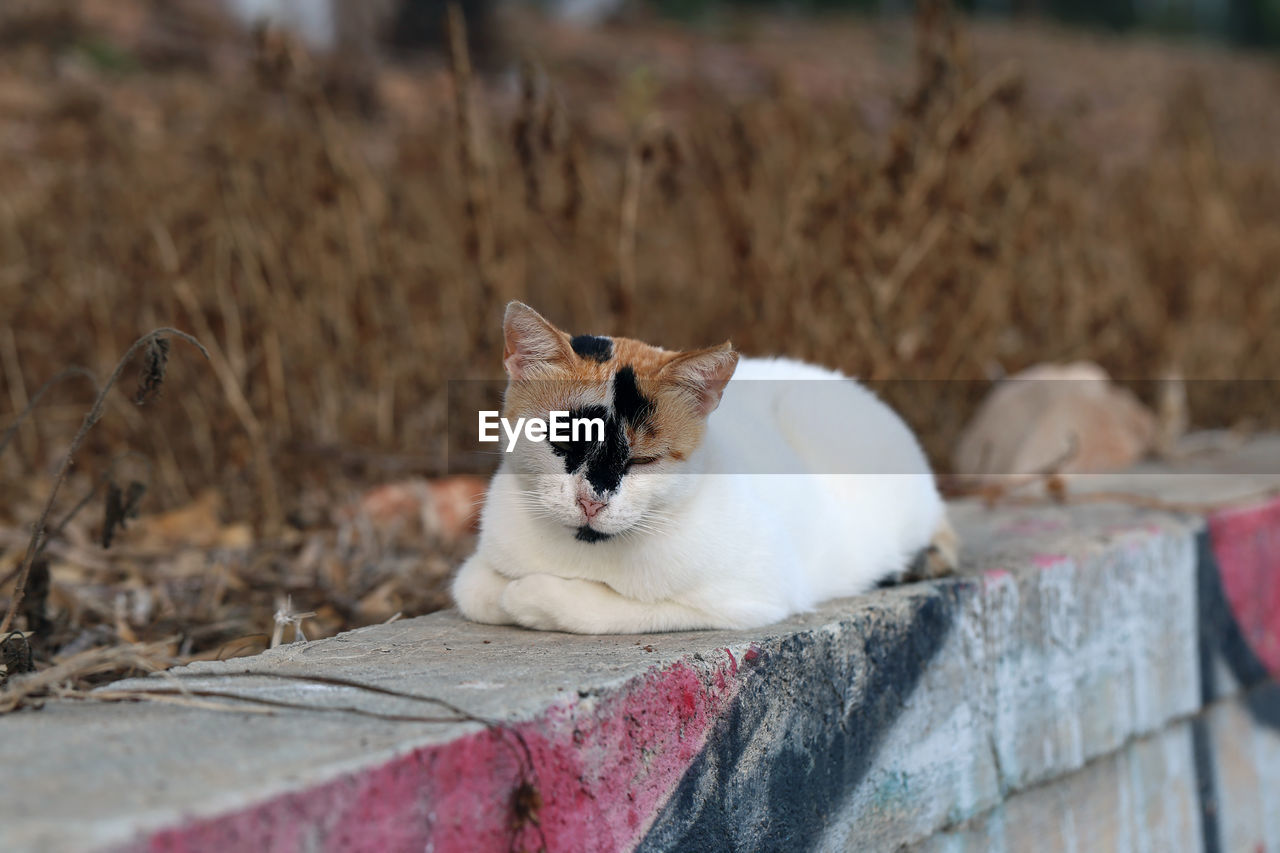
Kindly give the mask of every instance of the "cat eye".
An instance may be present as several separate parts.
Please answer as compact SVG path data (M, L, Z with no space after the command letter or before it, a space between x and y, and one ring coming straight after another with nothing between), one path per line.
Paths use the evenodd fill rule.
M654 456L649 456L645 457L633 457L627 461L628 467L633 466L640 466L652 464L658 461L660 457Z
M549 442L553 452L563 456L568 454L571 448L571 442Z

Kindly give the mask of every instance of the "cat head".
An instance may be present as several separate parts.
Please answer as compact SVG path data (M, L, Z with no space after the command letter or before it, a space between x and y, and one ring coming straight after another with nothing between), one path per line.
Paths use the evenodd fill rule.
M565 534L591 544L625 534L660 530L672 507L691 485L692 458L703 440L708 416L715 410L739 360L729 344L687 352L670 351L630 339L566 334L525 304L511 302L504 317L504 364L509 380L504 400L503 418L550 418L552 412L568 412L570 419L583 427L574 441L519 441L511 453L510 466L520 478L520 499L528 511L565 528Z

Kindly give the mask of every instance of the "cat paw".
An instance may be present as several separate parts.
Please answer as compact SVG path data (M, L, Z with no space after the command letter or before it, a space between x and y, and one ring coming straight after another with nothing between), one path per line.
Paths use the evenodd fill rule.
M472 621L490 624L511 624L513 620L501 604L503 593L512 582L472 556L460 569L451 587L452 597L463 616Z
M501 607L517 625L536 630L551 631L572 631L562 616L571 599L571 581L548 574L533 574L511 581L503 592L501 598Z
M959 566L960 539L948 520L944 519L928 545L914 562L898 580L911 582L941 578L955 573Z

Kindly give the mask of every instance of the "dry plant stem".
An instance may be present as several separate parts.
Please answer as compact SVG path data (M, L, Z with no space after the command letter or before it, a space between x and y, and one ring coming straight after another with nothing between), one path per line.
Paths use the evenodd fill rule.
M377 688L353 682L293 675L298 680L341 685L385 694L409 700L429 702L444 705L451 713L450 717L380 712L354 706L325 706L245 695L226 690L177 687L173 689L102 689L89 692L78 690L55 691L60 698L97 702L127 702L148 701L216 711L237 713L272 714L278 710L347 714L391 722L441 724L472 722L481 724L490 730L511 735L519 749L513 749L520 767L521 787L537 791L535 768L527 741L519 730L503 722L482 718L439 700ZM0 690L0 714L6 710L4 693ZM246 675L266 675L266 673L242 673ZM546 849L545 840L540 849Z
M174 291L196 326L196 331L210 341L211 352L201 348L211 363L225 395L250 438L261 488L267 530L273 534L279 531L283 517L270 453L264 428L255 414L227 357L220 346L194 292L185 279L179 279L174 286Z
M1014 94L1022 83L1023 72L1016 62L1008 61L990 73L964 95L960 103L938 130L937 147L944 151L949 151L964 130L972 127L982 109L990 102Z
M164 672L159 675L170 684L165 688L101 689L90 692L76 690L61 692L62 698L104 702L149 701L185 705L211 710L245 713L272 713L275 709L350 714L392 722L441 723L474 722L494 731L510 735L519 749L514 750L521 769L522 785L536 788L535 767L530 747L520 730L503 721L476 715L445 700L338 677L289 673L243 671L220 674L218 678L274 679L341 687L436 706L447 712L448 716L401 714L374 711L352 705L326 706L242 694L235 691L185 686L182 682L189 678ZM4 693L0 691L0 711L4 710ZM224 702L204 702L210 698Z
M230 691L197 688L193 689L149 689L96 691L76 698L99 699L103 701L134 701L158 698L162 701L185 696L229 700L249 706L225 705L224 710L261 712L262 708L313 711L327 713L346 713L394 722L439 723L454 723L466 720L456 716L432 716L388 713L372 711L354 706L323 706L245 695Z
M273 709L304 710L331 713L346 713L394 722L433 723L475 722L493 730L511 735L519 748L517 754L525 784L532 784L535 773L532 753L522 733L504 721L479 716L445 700L338 677L266 671L259 672L247 671L220 674L218 678L275 679L340 687L436 706L447 712L452 716L435 716L387 713L367 710L356 706L323 706L245 695L234 691L187 687L182 682L190 677L164 673L159 676L170 683L170 689L101 689L88 693L77 691L65 693L63 697L94 701L134 701L141 700L196 703L200 699L217 699L230 700L238 704L218 704L201 703L201 707L234 712L268 713Z
M454 718L432 718L442 722L468 721L495 727L502 726L501 721L478 716L443 699L411 693L377 685L334 676L312 675L265 671L261 672L245 671L218 674L220 679L273 679L346 688L436 706L452 714ZM209 695L199 693L197 688L187 688L182 681L208 678L204 675L181 675L164 672L163 677L176 692L193 695ZM142 688L135 690L125 690L113 691L122 694L162 694L174 691ZM224 691L224 697L250 702L262 701L255 697ZM302 704L295 707L310 708L316 707ZM359 713L359 709L341 708Z
M121 459L133 456L138 457L146 466L148 470L148 480L151 479L151 467L150 460L133 451L126 451L111 459L107 470L93 485L90 489L62 518L52 530L49 539L54 539L61 535L67 526L82 509L92 501L104 484L111 480L116 465ZM4 582L0 582L1 587Z
M641 139L629 151L625 167L623 193L620 213L618 247L619 283L616 308L623 328L627 327L631 319L636 289L635 251L644 163L642 152L648 144L643 133Z
M494 303L494 288L489 265L493 248L493 231L489 216L489 206L477 136L478 131L471 88L471 64L467 45L465 19L457 2L449 4L447 13L450 56L454 87L459 165L464 184L466 223L466 253L476 268L484 304L491 307Z
M173 640L169 638L152 643L88 649L41 671L28 674L12 679L0 691L0 714L7 713L22 705L25 699L43 695L69 681L97 674L119 670L123 667L131 667L148 671L158 670L168 657L168 649Z
M44 383L30 399L23 410L0 437L0 455L3 453L21 425L38 404L47 391L64 380L76 375L85 376L93 385L96 392L98 389L96 377L87 369L79 366L72 366L62 371Z
M52 489L34 529L16 581L9 607L0 625L0 634L7 633L21 604L31 567L45 538L45 528L61 486L85 437L102 416L107 395L135 354L154 339L170 336L177 337L195 346L207 359L210 355L203 345L193 337L183 332L167 327L152 331L135 341L118 363L107 381L100 390L91 409L86 415L78 432L64 455L53 483Z

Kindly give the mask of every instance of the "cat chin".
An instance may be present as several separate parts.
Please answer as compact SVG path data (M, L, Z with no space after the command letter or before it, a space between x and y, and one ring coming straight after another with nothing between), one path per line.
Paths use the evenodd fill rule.
M592 544L608 540L612 538L612 534L607 533L596 530L588 526L584 525L577 528L575 534L575 539L578 541Z

